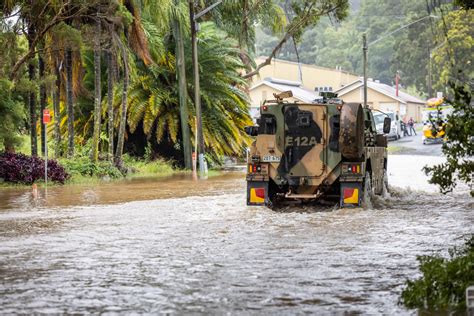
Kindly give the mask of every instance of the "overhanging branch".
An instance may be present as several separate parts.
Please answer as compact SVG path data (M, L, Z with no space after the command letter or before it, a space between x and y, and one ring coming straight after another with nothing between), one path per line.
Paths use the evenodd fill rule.
M313 10L314 4L311 4L305 9L296 22L290 24L285 34L284 35L273 49L269 56L253 70L243 75L242 74L242 78L247 79L252 77L258 74L261 69L266 66L271 64L272 59L275 58L277 53L290 38L294 37L297 32L303 28L307 27L309 23L311 18L315 16L320 16L328 14L338 9L340 5L329 8L325 10L321 10L315 14L311 12Z

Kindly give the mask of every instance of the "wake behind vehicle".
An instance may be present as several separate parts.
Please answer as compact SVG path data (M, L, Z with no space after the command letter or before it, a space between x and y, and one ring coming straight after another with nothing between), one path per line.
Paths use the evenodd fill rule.
M289 102L284 99L292 96L291 91L275 94L275 100L266 100L260 109L261 115L256 126L246 127L247 134L256 137L250 149L247 163L247 205L263 205L271 207L277 204L291 201L300 202L309 202L324 199L337 199L342 207L349 206L361 206L371 193L382 194L387 178L386 174L387 160L387 137L377 133L372 111L358 103L345 103L337 98L336 94L323 92L323 99L314 103ZM390 118L384 119L384 131L388 133L390 126Z

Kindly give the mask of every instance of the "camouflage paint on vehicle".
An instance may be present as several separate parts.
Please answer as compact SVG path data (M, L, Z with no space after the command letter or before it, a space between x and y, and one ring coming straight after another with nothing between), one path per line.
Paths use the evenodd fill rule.
M265 188L265 205L271 205L275 197L290 199L316 199L329 192L338 192L340 183L362 183L366 171L374 175L372 182L376 192L381 191L386 163L386 138L377 138L372 113L367 109L363 109L360 104L343 104L342 102L333 104L329 102L311 104L286 102L276 94L277 99L265 102L261 109L261 117L255 131L256 138L250 149L247 174L248 190L247 204L261 204L255 192L259 186ZM361 174L344 174L342 168L346 162L352 162L352 166L357 166Z

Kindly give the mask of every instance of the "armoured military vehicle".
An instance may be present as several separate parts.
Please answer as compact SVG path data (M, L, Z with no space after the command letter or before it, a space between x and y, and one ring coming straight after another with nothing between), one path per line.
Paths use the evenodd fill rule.
M246 127L246 133L256 137L250 148L247 160L247 204L272 207L286 201L305 202L336 199L342 207L363 205L370 194L382 194L387 178L386 172L387 164L387 137L377 132L372 110L357 103L345 103L333 93L322 93L322 99L314 103L303 103L285 100L292 97L291 90L278 94L274 94L275 100L266 100L260 108L260 117L257 121L257 125ZM390 129L390 118L384 119L384 132L388 133Z

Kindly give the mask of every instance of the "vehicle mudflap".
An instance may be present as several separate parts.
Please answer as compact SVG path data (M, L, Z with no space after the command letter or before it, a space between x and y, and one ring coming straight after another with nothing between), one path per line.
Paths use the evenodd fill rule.
M363 192L362 183L356 182L341 182L341 191L340 204L341 208L348 207L357 207L361 206L363 196Z
M269 202L269 182L267 181L247 181L247 205L267 205Z

